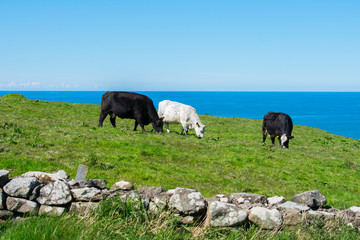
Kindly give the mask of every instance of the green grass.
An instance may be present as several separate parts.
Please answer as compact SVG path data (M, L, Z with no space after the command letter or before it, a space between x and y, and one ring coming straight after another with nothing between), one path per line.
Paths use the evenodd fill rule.
M337 222L327 223L319 220L310 225L305 223L295 227L270 231L262 230L254 225L245 225L238 228L210 228L200 227L196 225L180 225L179 220L170 211L165 211L160 214L148 214L142 207L135 203L123 203L116 199L103 201L100 208L86 216L81 216L74 214L66 214L61 217L30 217L20 221L14 221L10 220L0 226L0 240L10 239L15 240L64 239L74 240L87 239L95 239L99 240L112 239L221 239L324 239L357 239L359 231L345 225L341 221Z
M269 196L281 195L289 200L295 194L316 189L321 191L326 197L329 205L338 208L347 208L355 205L360 206L358 183L360 179L360 141L339 136L318 129L295 125L289 149L280 149L277 141L276 147L272 147L268 139L266 144L262 144L261 120L216 117L208 115L199 116L203 123L207 125L204 139L198 139L191 130L189 136L179 135L180 125L170 125L171 134L158 134L151 131L151 125L145 127L150 132L132 131L135 120L122 120L117 117L117 129L112 127L107 117L102 128L97 127L100 105L95 105L29 100L16 93L0 97L0 168L9 170L12 177L30 171L54 172L63 169L74 178L79 164L89 165L88 178L103 178L109 181L108 186L120 180L130 181L138 188L146 186L162 186L167 189L181 187L197 189L206 197L237 192L248 192L262 194ZM313 226L305 225L295 229L286 229L280 232L261 231L255 226L232 229L201 229L195 226L189 227L180 227L170 215L151 217L140 211L137 216L129 210L123 210L124 214L113 216L111 211L119 208L117 203L104 203L106 215L98 211L97 215L84 218L70 214L57 218L31 218L19 223L9 222L0 226L0 239L188 239L196 237L208 239L270 238L279 239L338 239L351 239L355 230L349 230L346 226L336 227Z
M198 139L191 130L189 136L179 135L180 125L170 125L171 133L159 134L151 131L151 124L145 127L150 132L132 131L135 120L122 120L117 117L117 128L112 128L108 117L101 128L97 127L100 105L93 105L29 100L17 94L10 94L0 98L0 169L11 170L11 176L16 176L28 171L41 171L52 172L63 169L74 178L79 164L84 164L90 167L88 178L103 178L108 180L110 186L117 181L126 180L134 183L136 188L147 186L162 186L167 189L182 187L197 189L207 198L220 193L227 194L244 191L272 196L281 195L288 199L300 192L318 189L326 196L329 205L339 208L345 208L355 205L360 205L358 184L360 179L360 141L335 135L318 129L295 125L289 149L280 149L278 143L272 148L269 138L265 144L262 143L261 120L216 117L208 115L199 116L207 126L204 139Z

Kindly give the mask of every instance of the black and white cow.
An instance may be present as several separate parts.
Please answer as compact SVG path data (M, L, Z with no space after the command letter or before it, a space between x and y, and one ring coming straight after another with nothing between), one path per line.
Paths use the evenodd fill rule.
M144 126L152 123L153 128L157 132L163 132L163 120L159 117L151 99L144 95L139 94L130 92L107 92L102 96L101 107L101 111L98 126L102 127L104 119L110 114L110 120L113 127L116 127L115 121L116 117L131 119L135 119L135 123L134 132L139 124L143 131L145 131Z
M263 141L264 143L268 134L272 141L273 147L275 144L275 138L279 138L280 147L283 148L288 148L289 146L289 140L295 137L291 136L291 135L293 127L292 118L291 120L290 116L284 113L269 112L264 116L263 121L262 129L263 133Z

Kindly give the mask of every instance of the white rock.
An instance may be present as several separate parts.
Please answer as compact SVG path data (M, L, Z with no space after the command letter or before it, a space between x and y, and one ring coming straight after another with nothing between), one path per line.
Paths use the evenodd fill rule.
M58 181L54 182L51 182L43 187L40 191L40 195L37 199L37 200L40 204L47 205L63 205L68 203L72 201L72 197L69 185L67 182L63 181Z
M239 226L243 224L247 221L247 216L248 216L247 212L244 211L237 207L235 206L237 205L227 203L223 203L219 201L214 201L210 203L210 205L207 210L207 214L206 225L208 225L216 227L228 227Z
M112 185L112 187L110 189L111 193L112 192L119 190L125 190L129 191L134 189L134 185L132 183L124 181L119 181Z
M71 189L71 191L73 198L77 201L87 201L85 202L94 201L99 201L103 199L102 195L101 190L93 187L89 188L83 188Z
M256 224L263 229L267 229L271 230L280 227L282 224L282 217L279 211L275 209L270 210L266 208L262 207L255 207L251 209L249 216L249 220L254 223Z
M66 208L62 207L51 206L45 205L41 205L39 209L39 210L38 214L40 215L57 216L61 216L66 210Z
M14 178L3 187L4 192L8 195L13 197L28 198L31 194L34 188L40 184L40 182L34 177L21 177L17 178Z
M24 213L29 213L36 214L38 210L39 206L39 204L35 202L28 200L20 198L10 197L9 196L6 200L6 205L8 210L13 212Z
M286 202L286 199L282 196L276 196L268 198L268 204L271 205L276 205Z

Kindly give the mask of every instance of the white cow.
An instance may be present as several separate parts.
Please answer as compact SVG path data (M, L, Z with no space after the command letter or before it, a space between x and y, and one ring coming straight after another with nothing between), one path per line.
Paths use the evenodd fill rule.
M189 129L194 129L197 136L203 138L205 130L205 125L202 124L194 108L188 105L168 100L164 100L159 103L158 112L159 117L164 118L163 121L166 127L168 133L170 132L169 127L169 123L180 123L182 126L181 135L185 129L186 136Z

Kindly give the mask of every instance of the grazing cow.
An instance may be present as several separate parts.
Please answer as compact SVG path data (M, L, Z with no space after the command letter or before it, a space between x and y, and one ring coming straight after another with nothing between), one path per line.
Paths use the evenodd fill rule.
M161 118L162 116L168 133L170 132L169 127L169 123L179 123L182 125L182 129L180 133L181 135L185 131L186 136L189 129L194 129L197 136L203 138L205 130L205 125L202 124L194 108L188 105L168 100L164 100L159 103L158 113Z
M265 142L267 135L268 134L271 139L273 146L275 145L275 137L279 138L280 147L283 148L288 148L289 140L293 138L294 138L291 134L293 127L293 125L292 120L288 114L282 113L269 112L264 116L262 128L263 132L263 142Z
M109 113L110 117L110 120L113 127L116 127L115 120L116 116L122 118L135 119L135 125L134 130L135 132L139 123L143 131L146 131L143 126L152 123L153 127L156 132L163 132L163 121L158 115L151 99L144 95L128 92L107 92L102 96L101 109L98 126L102 127L104 119L106 118Z

